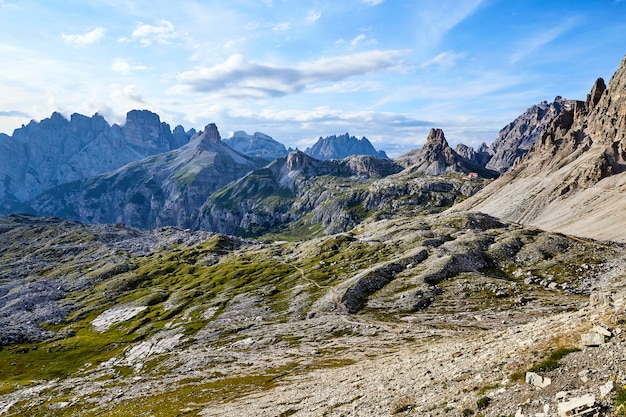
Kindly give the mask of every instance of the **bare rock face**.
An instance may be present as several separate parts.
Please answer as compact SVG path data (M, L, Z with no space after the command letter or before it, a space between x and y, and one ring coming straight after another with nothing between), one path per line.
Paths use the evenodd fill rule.
M114 171L56 187L39 195L28 203L29 210L39 215L51 215L91 223L123 223L138 227L151 228L169 225L187 228L197 223L198 209L212 193L260 166L257 162L231 149L223 143L216 125L211 123L191 138L188 144L177 149L130 163Z
M369 194L348 189L335 190L331 183L339 178L353 178L355 182L372 178L381 178L400 172L402 168L389 159L363 155L353 156L339 160L318 160L300 151L291 151L287 157L277 159L267 166L253 171L209 197L199 210L198 223L193 227L229 234L254 235L285 223L298 219L307 214L311 214L312 223L323 224L326 233L334 233L344 231L357 223L358 218L346 208L362 204Z
M485 167L492 157L489 151L489 147L484 141L476 151L474 148L463 144L457 144L454 150L461 156L481 166Z
M512 167L516 159L526 154L537 140L546 128L551 120L566 110L571 109L574 104L574 100L566 100L558 95L551 104L545 101L536 105L532 106L521 115L502 129L497 138L489 148L489 152L492 156L485 166L490 169L503 173Z
M505 219L532 225L546 229L593 238L626 241L626 236L614 225L626 223L626 213L621 209L626 203L626 197L622 190L626 188L626 96L626 58L611 79L607 87L602 79L597 80L585 101L575 101L571 107L552 119L527 155L517 161L513 168L499 180L459 207L482 211Z

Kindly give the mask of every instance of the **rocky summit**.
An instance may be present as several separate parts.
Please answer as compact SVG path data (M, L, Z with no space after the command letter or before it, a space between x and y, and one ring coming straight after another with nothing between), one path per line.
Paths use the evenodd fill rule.
M186 145L172 151L152 156L126 165L114 171L61 185L44 192L26 203L24 211L29 211L40 215L55 216L91 223L122 223L134 226L150 228L169 225L187 228L196 222L197 212L209 195L252 170L261 166L260 162L234 151L223 143L216 124L208 124L204 130L195 134Z
M259 132L255 132L252 136L243 131L236 131L231 138L223 140L231 148L241 153L250 157L262 158L268 162L278 158L285 157L288 152L283 144L276 141L271 137Z
M516 159L521 157L527 153L544 131L552 119L558 116L563 112L571 109L575 103L575 100L566 100L558 95L551 104L545 101L532 106L501 130L496 139L487 150L491 156L485 165L488 168L503 173L512 167Z

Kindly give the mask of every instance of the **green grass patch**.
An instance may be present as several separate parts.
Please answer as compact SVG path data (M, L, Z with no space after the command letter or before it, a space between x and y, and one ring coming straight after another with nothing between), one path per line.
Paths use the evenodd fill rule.
M559 361L564 357L573 352L579 351L581 350L577 348L559 347L552 352L547 358L529 368L528 371L531 372L548 372L558 368L560 365Z

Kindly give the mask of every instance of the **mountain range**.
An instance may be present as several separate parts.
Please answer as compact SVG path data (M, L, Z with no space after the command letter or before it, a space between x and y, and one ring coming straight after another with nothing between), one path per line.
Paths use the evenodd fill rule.
M387 159L387 154L383 151L377 151L366 137L359 139L346 133L343 135L335 136L337 135L329 136L324 138L320 137L316 143L311 147L306 149L304 152L311 157L322 160L329 159L340 159L348 157L352 155L369 155Z
M450 147L441 129L431 128L424 146L394 159L363 155L324 159L286 148L265 134L239 132L224 141L214 123L197 132L177 128L172 132L150 112L131 112L125 126L110 126L99 116L52 117L0 138L2 149L16 151L13 159L2 153L8 214L0 216L0 416L143 416L454 416L516 417L618 416L626 414L626 249L623 236L626 163L626 56L609 82L597 79L586 99L538 103L505 127L492 145ZM117 144L132 161L105 172L81 175L72 155L86 155L92 143ZM43 191L18 194L17 184L37 184ZM335 137L335 147L352 141L348 134ZM20 178L19 158L31 165ZM47 156L41 144L56 140ZM57 173L57 179L44 181L42 173ZM82 143L76 132L92 132Z
M395 174L404 169L412 176L477 175L483 178L494 178L509 168L516 158L524 154L546 127L547 120L572 107L573 102L557 97L553 103L544 102L534 106L504 128L491 147L484 144L477 151L462 144L452 150L441 129L432 129L423 146L391 161L383 151L377 151L366 138L358 139L348 134L322 137L303 153L288 157L290 150L268 135L258 132L251 135L239 130L223 142L215 125L208 124L204 132L187 131L180 125L173 130L154 113L136 110L129 112L123 125L109 125L98 113L91 118L74 113L68 120L58 113L40 122L33 122L16 130L12 136L0 136L3 160L0 166L0 213L22 212L61 217L91 223L122 223L134 226L152 228L167 225L249 235L270 230L309 216L314 223L322 221L327 232L345 230L356 221L336 204L323 215L319 214L324 199L338 194L327 192L316 207L298 200L305 196L304 186L295 187L295 177L320 177L312 170L283 172L291 159L313 158L309 166L321 167L322 176L339 177L382 177ZM241 189L241 196L231 195L242 183L234 184L218 195L228 195L240 203L236 212L226 213L224 207L218 209L211 194L248 175L244 182L250 187L275 192L276 196ZM339 198L341 202L352 201L353 206L361 205L367 198L364 193L359 199ZM259 169L272 175L271 181L279 185L268 187L266 176L252 173ZM377 169L380 165L388 165L383 176ZM353 172L340 167L360 166ZM389 163L377 162L370 158L387 159ZM347 158L354 158L341 163L320 161L339 161ZM262 183L251 185L251 178Z
M113 170L134 161L175 149L188 142L190 136L194 134L194 130L186 131L179 125L171 132L169 125L160 121L159 116L151 112L134 110L129 112L123 125L109 125L101 115L97 114L90 118L79 114L73 114L68 121L60 113L54 113L51 117L40 122L32 122L15 130L12 136L0 135L0 212L9 212L23 202L43 191L54 186Z

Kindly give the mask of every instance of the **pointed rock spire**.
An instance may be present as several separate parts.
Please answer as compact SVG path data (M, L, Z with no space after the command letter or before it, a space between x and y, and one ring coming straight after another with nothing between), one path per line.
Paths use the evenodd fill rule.
M221 137L219 133L218 129L215 123L211 123L206 125L204 130L197 133L194 139L200 142L213 145L221 143Z

